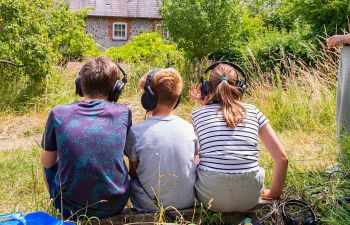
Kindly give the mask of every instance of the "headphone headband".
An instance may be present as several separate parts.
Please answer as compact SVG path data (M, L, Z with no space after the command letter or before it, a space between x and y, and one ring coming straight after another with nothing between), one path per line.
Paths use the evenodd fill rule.
M289 205L292 206L297 206L305 208L310 214L308 218L307 218L303 221L303 225L315 225L317 222L317 218L314 212L305 202L298 200L289 200L282 205L282 214L283 218L287 225L301 224L299 222L300 218L289 216L286 211L286 209L285 207Z
M125 71L119 64L115 63L116 65L123 75L123 78L121 79L123 82L124 83L128 82L127 81L127 73Z
M218 61L209 66L205 71L205 73L209 73L207 72L214 69L220 64L225 64L230 66L234 68L238 73L240 75L245 79L243 80L239 80L241 79L237 78L236 85L241 91L243 95L243 93L247 86L246 85L247 76L241 67L236 64L232 62L226 61ZM200 86L201 96L203 97L208 95L210 91L210 88L209 81L204 79L202 75L200 78ZM227 78L223 78L226 79L227 81Z
M123 68L121 66L116 63L115 64L121 72L123 74L123 78L119 79L121 78L119 77L114 84L113 88L110 93L108 97L109 100L113 102L116 102L118 99L124 87L127 82L127 74ZM84 96L84 95L81 88L81 71L80 69L79 74L75 81L76 89L76 94L77 94L82 97ZM120 75L117 72L116 76Z
M151 84L151 83L154 76L160 69L156 68L154 69L148 74L144 84L144 90L152 85Z
M151 83L154 76L160 69L159 68L155 68L150 72L148 74L145 81L144 86L144 93L142 94L141 101L143 108L147 110L148 111L150 111L156 108L158 100L158 98L157 94L151 87ZM179 105L180 101L181 95L180 95L177 100L176 105L175 103L174 109Z
M247 77L244 71L241 67L236 64L232 62L226 61L219 61L217 62L216 62L211 65L206 69L205 73L209 72L209 71L214 69L220 64L225 64L230 66L237 70L238 72L246 81Z

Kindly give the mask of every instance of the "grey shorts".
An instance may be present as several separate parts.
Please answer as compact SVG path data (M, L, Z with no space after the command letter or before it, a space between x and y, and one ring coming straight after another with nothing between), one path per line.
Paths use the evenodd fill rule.
M248 210L253 208L258 204L261 190L263 189L265 171L261 168L257 171L236 174L228 173L222 173L202 170L200 169L197 170L197 179L195 185L196 193L198 201L202 202L209 209L216 212L231 212Z

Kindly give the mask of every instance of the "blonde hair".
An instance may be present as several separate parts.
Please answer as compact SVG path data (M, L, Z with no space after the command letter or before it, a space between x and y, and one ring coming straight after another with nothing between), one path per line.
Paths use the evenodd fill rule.
M151 82L151 86L152 90L154 90L157 95L158 99L158 104L162 104L171 107L173 107L176 103L181 94L183 86L182 83L182 79L180 73L174 69L170 68L166 69L160 69L153 77ZM144 90L144 86L146 78L149 73L146 73L140 80L139 85L142 90Z
M211 71L209 79L209 95L208 102L217 102L221 105L227 125L232 128L235 128L239 123L243 123L245 118L246 110L239 101L243 96L243 94L240 89L236 86L238 78L238 74L236 70L232 67L228 65L224 64L220 64Z

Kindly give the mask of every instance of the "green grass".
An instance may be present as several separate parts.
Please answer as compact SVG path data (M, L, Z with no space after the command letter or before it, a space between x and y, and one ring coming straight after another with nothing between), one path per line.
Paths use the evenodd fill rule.
M7 213L17 211L25 212L36 211L50 211L52 210L49 199L43 180L43 171L39 159L40 149L35 147L28 150L23 150L21 149L0 151L0 194L1 198L0 202L0 213Z
M257 77L250 85L244 101L254 104L269 118L288 154L290 162L285 194L282 199L295 198L305 198L311 205L315 204L317 211L325 224L349 224L350 216L349 207L343 207L334 203L341 195L338 188L350 187L350 179L337 176L329 178L322 173L329 167L339 162L339 168L349 174L350 160L350 139L344 139L342 145L338 144L335 132L335 89L337 61L332 57L328 57L326 53L320 52L321 58L314 68L306 68L301 64L288 64L287 74L280 74L277 70L268 74L259 74L259 68L247 68L252 72L256 71ZM0 213L6 213L16 211L28 212L41 210L56 214L51 205L43 181L43 174L39 159L41 148L34 146L27 146L30 148L0 151ZM74 81L76 74L60 68L55 68L54 72L45 79L45 89L43 93L30 98L26 102L21 101L18 107L5 107L3 103L0 107L5 109L0 115L0 122L20 117L29 118L34 114L40 117L38 124L23 131L25 137L40 133L49 111L53 106L71 102L79 99L74 93ZM128 104L132 108L134 124L143 119L144 111L140 108L139 95L136 79L134 76L122 96L121 102ZM271 182L273 162L264 147L260 145L260 163L266 171L265 186L269 187ZM182 104L175 112L186 120L190 120L191 111L199 106L189 99L184 92ZM2 83L0 87L0 94L6 97L5 104L16 105L15 93L16 85L11 87ZM220 220L220 214L205 212L202 219L203 224L209 224ZM318 183L322 190L319 196L310 196L302 191L307 187ZM190 80L185 80L185 86L189 86ZM14 95L9 95L7 91L12 91ZM17 82L18 87L24 82Z

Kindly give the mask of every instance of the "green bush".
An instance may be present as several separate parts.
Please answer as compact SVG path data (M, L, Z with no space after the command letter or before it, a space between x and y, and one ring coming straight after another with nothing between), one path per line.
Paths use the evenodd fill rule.
M147 64L151 67L157 67L155 66L166 67L169 60L175 63L182 61L183 57L182 52L177 50L176 46L171 44L167 44L161 37L158 33L144 33L137 36L133 36L133 41L129 41L128 43L120 47L112 47L106 50L105 54L110 57L116 61L125 61L125 62L138 64L140 63Z
M303 60L307 64L312 64L316 53L316 49L306 41L303 38L303 34L301 30L297 30L289 32L285 30L270 29L260 34L260 35L255 38L250 39L247 45L242 50L242 54L245 59L249 61L255 61L262 70L263 71L269 71L273 69L280 64L280 60L288 58L294 61Z
M63 62L70 60L81 60L89 56L94 56L98 52L98 48L96 44L90 35L85 34L85 19L87 15L87 9L71 11L69 5L64 3L57 3L59 7L58 10L53 10L51 18L51 31L50 35L52 39L54 45L54 49L58 50Z
M195 0L163 0L160 12L169 30L171 38L185 51L187 58L191 61L197 61L203 59L208 55L220 50L224 50L227 46L231 44L234 39L240 38L241 23L240 12L241 10L240 1L236 0Z
M140 77L146 72L154 68L163 68L167 67L169 62L173 62L176 69L180 69L184 67L183 65L184 61L184 56L181 50L178 50L176 46L171 44L167 44L161 37L158 33L145 33L133 37L134 41L130 41L126 44L120 47L112 47L106 50L103 54L107 55L112 59L117 62L123 62L127 63L127 70L130 76L128 82L128 88L135 89L135 87L138 91L138 82Z
M84 19L86 15L86 11L70 11L69 6L64 2L56 0L4 0L0 2L0 61L0 94L3 96L0 105L0 109L9 108L20 110L28 104L33 97L40 96L45 90L45 77L49 75L55 65L64 63L69 60L80 60L87 56L96 54L98 50L96 45L90 36L85 35L85 30ZM3 62L10 61L12 64Z

